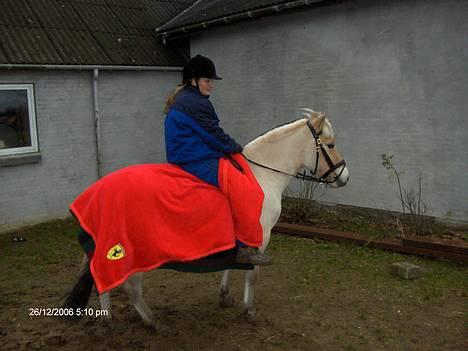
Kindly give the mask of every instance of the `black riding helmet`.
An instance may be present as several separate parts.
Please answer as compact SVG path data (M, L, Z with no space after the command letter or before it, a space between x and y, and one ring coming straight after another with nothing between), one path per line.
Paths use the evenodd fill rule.
M189 60L185 65L183 71L183 84L189 81L193 78L204 78L217 80L221 80L222 78L217 76L217 75L214 63L208 58L201 55L197 55Z

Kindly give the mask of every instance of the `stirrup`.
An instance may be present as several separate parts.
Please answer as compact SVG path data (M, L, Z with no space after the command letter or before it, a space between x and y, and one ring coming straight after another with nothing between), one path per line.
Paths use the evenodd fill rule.
M236 257L236 262L246 264L251 264L261 266L272 265L273 261L272 257L258 252L258 249L250 247L239 247Z

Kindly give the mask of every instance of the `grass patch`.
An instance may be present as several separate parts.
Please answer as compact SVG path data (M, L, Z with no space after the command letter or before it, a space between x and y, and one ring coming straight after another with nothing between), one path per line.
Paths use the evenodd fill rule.
M50 274L59 273L71 265L76 265L76 262L80 260L81 250L77 241L76 234L78 227L74 220L70 219L68 220L59 220L48 222L34 226L23 228L13 232L0 235L0 286L7 290L15 290L19 292L25 292L33 286L43 285L49 280L46 278L53 278ZM27 240L23 242L14 242L11 238L15 236L21 236Z
M378 249L372 249L343 244L291 237L282 235L272 235L271 249L274 256L280 255L285 260L279 264L291 265L300 272L297 283L302 286L316 283L319 279L322 285L326 283L331 287L338 287L342 286L346 289L351 284L383 293L389 289L398 297L409 296L419 300L428 300L445 298L454 294L466 296L468 286L467 269L462 265L449 261L442 260L438 261L425 259L413 256L407 256ZM404 261L423 266L427 271L420 279L413 281L404 280L389 273L390 263Z

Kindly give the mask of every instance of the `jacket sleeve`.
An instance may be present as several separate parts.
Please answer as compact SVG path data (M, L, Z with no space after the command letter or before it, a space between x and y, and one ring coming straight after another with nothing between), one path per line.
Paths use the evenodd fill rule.
M227 134L224 131L219 125L219 119L210 102L206 99L198 104L192 115L196 123L201 128L197 128L197 132L203 140L206 143L211 147L225 153L236 153L242 151L243 147Z

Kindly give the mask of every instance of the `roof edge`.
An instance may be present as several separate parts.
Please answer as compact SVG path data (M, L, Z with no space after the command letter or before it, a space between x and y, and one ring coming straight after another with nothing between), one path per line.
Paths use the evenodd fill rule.
M193 3L193 4L186 8L180 13L176 16L168 21L157 28L156 27L156 32L158 32L159 28L161 28L169 25L180 17L182 16L191 9L197 5L204 0L198 0Z
M209 20L183 26L176 27L172 29L165 30L164 27L165 27L202 0L199 0L175 18L156 29L157 35L160 36L164 39L177 34L183 34L188 35L193 31L201 29L205 29L211 26L213 26L235 22L243 19L247 19L271 13L276 13L298 7L303 6L309 6L315 3L321 2L326 0L296 0L290 1L280 4L267 6L253 10L250 10L216 18Z
M173 71L178 72L183 70L183 67L177 66L140 66L118 65L69 65L47 64L0 64L0 69L10 70L13 69L32 69L55 70L93 70L97 69L99 70L103 70L128 71Z

